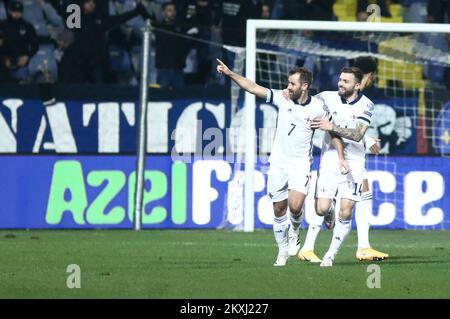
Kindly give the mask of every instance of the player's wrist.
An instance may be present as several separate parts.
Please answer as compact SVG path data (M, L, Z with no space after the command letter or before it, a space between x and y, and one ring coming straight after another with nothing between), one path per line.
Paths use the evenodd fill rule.
M334 123L330 123L328 128L327 130L331 132L336 132L337 127L336 126Z

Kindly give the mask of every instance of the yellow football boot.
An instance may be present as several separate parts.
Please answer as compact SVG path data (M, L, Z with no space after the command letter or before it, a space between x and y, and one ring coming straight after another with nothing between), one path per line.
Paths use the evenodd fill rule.
M299 251L298 255L297 256L299 260L304 261L308 261L314 263L319 263L323 261L315 254L313 250L308 250L310 251Z
M361 260L365 260L378 261L383 260L389 257L389 255L385 253L376 250L369 247L370 248L361 249L357 251L356 256L357 259L363 261Z

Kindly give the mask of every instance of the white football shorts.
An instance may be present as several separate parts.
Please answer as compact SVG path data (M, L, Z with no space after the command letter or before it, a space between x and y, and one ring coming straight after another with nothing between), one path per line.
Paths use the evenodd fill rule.
M270 165L268 176L267 192L273 203L274 202L279 202L288 198L288 190L294 190L302 193L306 195L308 194L309 187L311 179L311 165L309 159L307 159L301 164L293 165L282 167L275 165Z
M323 160L320 164L316 185L315 196L317 198L333 198L339 193L343 199L344 198L359 202L361 199L363 178L365 174L364 162L360 161L347 161L350 167L350 171L347 175L342 175L338 166L338 161L327 162Z

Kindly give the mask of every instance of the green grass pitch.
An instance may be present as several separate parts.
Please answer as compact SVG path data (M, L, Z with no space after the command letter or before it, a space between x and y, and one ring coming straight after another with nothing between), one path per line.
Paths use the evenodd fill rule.
M352 231L336 259L333 268L322 268L317 264L304 263L291 256L286 267L272 267L277 251L274 241L273 233L269 230L258 230L253 233L236 232L224 230L148 230L137 232L129 230L51 230L33 231L1 230L0 235L0 298L145 298L180 299L267 298L297 299L306 298L450 298L450 231L392 230L371 230L372 247L391 254L390 259L379 262L360 262L355 259L356 245L356 232ZM79 264L81 289L69 289L66 284L68 276L67 267L71 264ZM372 272L367 272L370 264L380 265L380 288L368 288L367 281ZM323 230L319 235L316 250L319 256L323 255L330 241L331 231ZM302 230L301 237L303 241L307 230Z

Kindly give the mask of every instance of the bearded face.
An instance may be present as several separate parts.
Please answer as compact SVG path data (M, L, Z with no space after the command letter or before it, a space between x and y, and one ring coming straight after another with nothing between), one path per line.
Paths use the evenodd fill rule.
M288 87L287 87L289 94L290 98L295 101L299 99L301 97L302 93L302 85L300 81L300 76L299 72L294 74L290 75L288 79Z
M341 73L338 84L338 94L346 99L352 96L355 92L355 91L359 90L360 83L357 83L354 74L350 73Z

